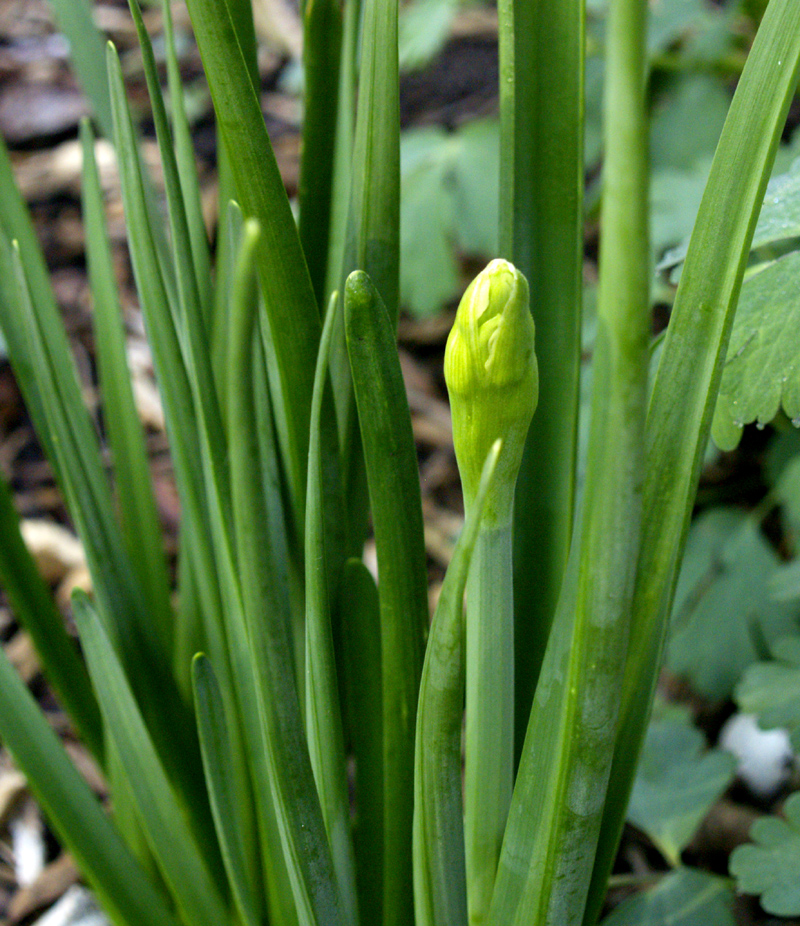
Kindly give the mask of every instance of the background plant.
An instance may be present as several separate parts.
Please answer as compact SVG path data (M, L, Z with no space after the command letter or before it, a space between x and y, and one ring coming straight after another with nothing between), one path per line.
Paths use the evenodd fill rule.
M427 899L453 896L452 922L460 922L459 852L432 853L460 828L460 672L445 660L443 702L429 680L418 710L447 745L444 781L434 782L421 845L412 852L414 761L429 767L438 739L414 737L427 611L416 459L394 343L399 281L398 9L389 2L305 7L307 96L299 230L285 196L257 101L253 22L247 2L188 4L220 125L222 223L212 275L167 9L165 5L171 116L166 113L149 38L134 4L167 188L168 234L141 166L116 55L104 56L83 4L58 5L101 130L116 139L134 270L160 382L183 511L177 608L173 608L126 369L89 127L84 127L86 220L114 484L108 485L42 260L5 157L0 162L3 236L0 308L10 356L93 568L94 600L74 600L91 683L18 540L10 503L1 569L18 614L38 640L53 683L112 783L115 822L104 817L14 675L1 662L0 714L3 736L105 905L120 922L357 922L412 922L412 858L422 922ZM593 921L599 913L645 731L683 544L754 226L797 75L799 14L791 2L772 1L745 69L712 165L647 407L649 289L645 4L616 0L606 27L603 211L592 415L582 501L576 506L583 200L584 19L581 4L504 4L499 11L501 69L499 251L527 273L537 329L541 396L518 489L516 513L517 743L520 765L490 913L492 923ZM433 630L460 647L460 599L479 514L469 523ZM743 409L714 432L794 409L791 389L751 411L763 387L742 373L726 391ZM366 527L368 497L377 545L381 593L358 559ZM687 831L673 825L652 834L673 862ZM354 754L357 819L350 829L345 750ZM661 892L694 890L699 874L679 871ZM767 285L757 309L771 319L778 308ZM573 794L587 798L577 814Z

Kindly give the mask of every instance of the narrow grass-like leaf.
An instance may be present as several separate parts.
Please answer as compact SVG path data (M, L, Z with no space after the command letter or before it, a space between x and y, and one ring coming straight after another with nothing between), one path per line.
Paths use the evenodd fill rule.
M109 487L101 467L96 437L81 398L76 376L67 356L55 361L50 339L52 332L33 309L18 251L14 249L11 262L17 283L18 322L27 327L30 339L30 352L38 367L38 377L47 423L59 462L67 500L85 547L103 619L134 684L157 741L161 757L201 809L204 798L195 792L197 785L193 756L199 765L199 752L186 705L179 697L168 667L168 656L133 575L113 513Z
M0 583L9 600L15 617L32 638L47 678L87 747L102 764L103 760L103 737L101 717L88 675L74 643L67 633L62 619L27 547L20 532L19 522L8 485L0 475L0 535L3 539L0 549Z
M383 867L383 926L397 926L414 921L411 861L411 827L413 811L413 765L415 716L425 634L428 622L427 587L418 469L405 390L395 343L394 325L377 291L364 271L357 271L349 276L345 289L345 321L356 402L363 441L380 576L382 667L384 844Z
M121 309L113 271L98 174L94 156L94 136L88 123L84 121L81 126L83 158L82 191L88 265L93 302L100 383L106 412L105 419L112 456L121 523L127 552L140 584L147 594L149 610L155 615L154 623L164 637L163 648L171 654L173 621L162 535L154 497L142 427L135 405L127 362Z
M181 344L166 289L149 218L143 182L135 152L135 136L127 106L119 61L113 48L109 44L108 53L117 149L119 153L120 175L129 233L129 245L143 313L158 376L178 488L183 508L183 533L191 536L188 546L201 603L206 644L223 681L222 688L232 699L235 689L231 675L223 613L223 591L231 589L222 582L229 575L220 571L211 529L212 521L206 488L204 463L202 439L204 434L200 426ZM197 750L198 769L190 769L184 753L177 769L193 777L185 783L197 789L201 779L199 746L195 740L192 748ZM213 822L204 792L197 799L199 809L206 803L208 831L213 834ZM194 722L189 721L183 733L195 730ZM242 794L248 793L243 770ZM232 717L237 715L231 702Z
M382 700L380 616L378 590L371 572L361 560L349 559L343 569L339 598L341 621L347 728L356 767L356 816L354 829L359 905L362 923L382 923L382 879L375 874L382 870L383 836L382 711L375 708Z
M598 336L593 373L593 397L587 473L579 531L572 546L570 573L565 580L531 712L488 922L557 926L581 921L602 818L603 802L614 751L620 685L623 677L639 533L649 350L649 292L647 198L647 124L644 99L646 7L640 0L611 0L607 30L604 192L598 304Z
M531 310L536 324L539 398L517 484L514 538L516 752L519 756L536 684L565 569L573 529L581 330L583 238L583 157L584 3L580 0L563 0L559 3L504 0L499 6L501 116L500 255L512 261L531 283Z
M325 286L331 222L331 202L334 159L331 155L332 141L336 134L338 95L331 90L338 85L342 43L342 12L340 4L331 0L307 0L303 11L304 39L303 47L305 83L302 158L299 182L299 233L318 305L323 306L326 302Z
M228 919L227 906L214 880L208 861L214 854L214 847L201 843L186 816L188 809L182 807L160 761L120 664L96 613L86 596L75 594L73 604L90 671L98 686L98 695L109 733L113 739L127 779L136 800L141 821L163 876L183 916L196 926L217 926Z
M245 216L257 219L262 228L257 260L263 296L269 323L270 372L273 394L284 398L275 404L275 412L294 505L299 516L304 509L310 410L314 368L321 328L320 318L297 231L257 99L227 6L211 0L189 0L189 10L214 103L220 130L236 182L237 197Z
M399 210L400 176L399 149L398 5L395 0L364 0L363 36L359 74L359 93L353 156L352 212L351 220L355 244L355 267L367 273L381 297L395 326L398 318L399 282Z
M334 246L342 249L332 256L340 266L332 284L341 292L348 274L355 268L366 272L379 292L396 329L399 309L399 250L400 182L398 42L398 0L364 0L358 68L358 101L352 148L349 183L350 202L343 239ZM334 344L331 366L343 459L343 480L347 505L351 552L360 552L366 529L366 493L363 454L359 438L344 333L340 331ZM358 16L358 9L347 13L349 34L343 49L344 59L340 106L348 106L353 101L345 99L351 88L350 55L356 24L350 17ZM341 138L335 156L345 156L351 139ZM347 132L350 127L345 119L338 127L339 132ZM336 191L341 195L346 192L343 181ZM362 9L360 1L352 6Z
M225 459L225 443L214 380L212 375L204 309L193 259L193 242L186 213L179 169L151 42L143 21L137 0L128 0L143 56L144 71L150 97L164 176L173 254L182 319L182 343L187 371L193 387L199 417L208 431L208 444L210 450Z
M595 921L602 904L607 877L612 866L645 730L662 654L671 602L711 422L733 317L753 232L790 101L797 87L800 52L800 6L793 0L771 0L742 74L717 150L689 248L650 401L647 423L646 479L644 484L642 549L637 563L631 640L622 698L618 739L586 923Z
M465 676L465 630L463 616L463 600L470 563L477 539L485 501L500 451L500 443L496 442L486 460L476 497L455 549L442 586L429 637L421 679L416 729L413 849L416 926L463 926L467 921L467 902L463 819L461 746Z
M182 84L176 49L172 14L169 0L164 0L162 7L172 130L178 171L191 243L191 252L206 329L210 331L212 303L212 276L210 251L202 208L200 185L189 123L187 118Z
M320 343L312 402L305 540L306 640L305 652L306 726L310 757L347 922L358 923L354 852L350 824L350 810L331 617L331 594L336 589L330 587L329 564L333 557L330 538L325 532L325 514L326 494L322 429L323 399L329 386L328 367L331 338L334 329L335 309L331 307L326 318ZM343 511L343 499L338 495L339 508ZM338 467L335 476L338 481Z
M247 848L243 843L241 830L236 826L237 812L235 808L237 784L231 772L230 754L231 746L221 693L211 663L202 652L193 659L193 681L199 731L206 779L220 845L234 900L244 926L256 926L260 921L257 890L255 891L252 882L254 872L248 867Z
M278 825L300 925L335 926L346 921L309 756L298 694L292 638L289 590L282 577L270 540L269 511L265 497L260 464L260 442L252 423L257 420L253 389L257 300L241 300L240 311L232 312L229 337L228 404L228 430L237 439L230 441L233 514L239 581L257 693L256 711L263 726L268 775L255 780L270 782ZM245 242L253 255L257 246L258 224L250 221L245 227Z
M89 100L102 132L106 138L112 138L113 128L103 37L94 22L90 0L50 0L59 30L68 39L71 61L80 81L83 90Z
M51 824L98 895L99 900L119 926L178 926L167 899L141 869L85 782L72 764L59 741L5 655L0 652L0 736L26 777L33 792Z

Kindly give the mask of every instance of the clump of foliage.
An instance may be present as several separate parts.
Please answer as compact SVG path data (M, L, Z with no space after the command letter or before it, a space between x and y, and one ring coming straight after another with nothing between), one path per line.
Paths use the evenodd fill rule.
M259 108L254 30L249 0L189 0L189 9L219 123L223 223L213 261L203 222L169 14L164 2L170 115L138 4L132 0L166 183L167 234L140 159L116 52L103 54L83 1L57 3L100 129L116 143L134 274L161 390L182 510L177 602L173 603L128 372L89 124L84 125L84 205L101 383L114 480L108 479L31 223L0 147L0 323L30 412L87 553L95 594L72 601L86 663L78 655L24 549L6 488L0 489L0 576L72 720L106 773L113 797L112 815L103 812L5 658L0 657L0 731L53 824L115 921L130 926L382 923L436 926L593 923L598 919L628 806L669 861L676 864L702 809L726 786L731 765L715 753L704 757L692 728L647 728L691 512L721 380L737 409L731 424L718 409L714 432L732 442L745 422L795 411L793 386L763 397L747 339L726 367L726 351L772 164L800 70L800 8L795 0L771 0L744 69L711 164L655 375L650 378L650 245L648 230L647 4L642 0L610 0L604 35L603 169L597 329L585 478L577 498L584 152L584 7L580 1L501 3L498 260L466 292L448 365L467 516L430 630L416 455L395 342L399 297L399 203L398 8L385 0L307 3L304 10L306 97L298 224L294 221ZM659 906L725 908L717 881L680 867L650 894L612 915L612 921L650 923ZM794 803L783 829L763 827L755 853L794 841ZM765 266L755 298L761 330L778 306ZM359 559L370 515L377 547L379 586ZM690 807L669 799L670 789L700 782L702 794ZM460 732L467 690L466 799L462 807ZM459 382L458 337L467 332L469 375Z

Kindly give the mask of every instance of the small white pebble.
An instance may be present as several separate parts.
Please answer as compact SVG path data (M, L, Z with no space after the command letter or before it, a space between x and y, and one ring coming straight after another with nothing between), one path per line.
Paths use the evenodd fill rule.
M755 715L740 713L732 716L723 727L720 734L719 746L733 755L738 761L737 776L755 796L764 799L772 797L789 780L796 757L793 751L787 731L783 729L764 730L760 728Z
M31 804L26 804L21 814L11 819L8 826L14 860L14 873L18 885L24 887L34 882L44 869L46 862L46 850L41 820Z

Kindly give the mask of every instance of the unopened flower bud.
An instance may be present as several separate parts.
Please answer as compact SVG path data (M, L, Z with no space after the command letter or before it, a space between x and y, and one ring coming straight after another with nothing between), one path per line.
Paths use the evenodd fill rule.
M538 396L538 369L534 351L535 327L529 307L529 290L524 276L509 262L498 259L491 262L468 287L461 301L446 346L444 370L451 405L455 451L463 485L465 506L469 507L476 493L483 464L493 443L500 437L503 445L494 481L493 496L487 503L487 517L500 521L510 518L514 491L526 437Z

